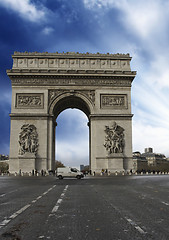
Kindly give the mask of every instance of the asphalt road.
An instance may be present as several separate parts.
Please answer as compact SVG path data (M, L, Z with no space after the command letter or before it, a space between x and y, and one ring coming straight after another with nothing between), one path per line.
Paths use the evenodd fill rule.
M106 178L86 178L81 180L73 179L68 179L58 180L54 177L0 177L0 239L25 240L43 239L72 240L80 240L84 239L93 240L126 240L149 239L165 240L169 239L169 175L156 176L117 176Z

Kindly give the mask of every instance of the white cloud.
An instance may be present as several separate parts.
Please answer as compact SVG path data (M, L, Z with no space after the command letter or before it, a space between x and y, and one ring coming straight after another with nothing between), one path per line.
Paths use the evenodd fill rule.
M103 0L105 1L99 0L83 0L84 4L86 8L94 10L98 10L97 8L101 9L102 8L106 8L110 6L112 7L116 7L118 4L119 3L115 0ZM124 2L124 0L121 1L119 0L119 2Z
M118 20L124 25L127 31L144 39L148 39L155 35L159 36L157 35L160 33L164 34L164 30L168 28L168 23L167 19L169 19L168 11L169 5L169 1L156 0L158 1L150 0L149 1L145 0L138 1L132 0L117 0L119 1L113 0L83 0L85 7L100 14L104 14L111 9L117 9L122 13L118 15Z
M136 2L130 1L125 1L123 4L119 4L118 8L125 14L121 14L121 20L128 31L133 33L138 36L144 39L150 37L153 32L157 30L157 26L159 25L159 21L161 21L162 20L163 12L160 12L164 10L159 1L154 2L156 1L150 0L151 1L146 1L142 0L144 1L134 1Z
M45 17L45 13L44 9L38 9L38 6L36 6L29 0L0 0L0 5L8 9L12 10L16 12L23 18L28 20L32 22L36 22L41 20Z
M162 153L166 155L168 158L169 154L169 128L167 129L164 127L163 126L153 127L150 125L151 123L147 125L141 121L133 121L133 151L137 151L144 152L144 148L148 147L152 147L156 153Z
M48 35L54 31L55 30L51 27L45 27L42 32L43 34Z
M152 84L156 84L158 91L165 87L169 87L169 76L168 59L168 51L166 48L167 53L165 52L162 54L156 54L155 58L152 60L151 65L151 71L147 74L147 78ZM165 51L165 49L162 50Z
M83 141L80 139L76 142L72 141L74 142L59 141L56 145L56 152L57 160L61 161L65 166L76 167L81 165L81 164L85 165L89 165L89 146L88 139L85 140L87 141Z

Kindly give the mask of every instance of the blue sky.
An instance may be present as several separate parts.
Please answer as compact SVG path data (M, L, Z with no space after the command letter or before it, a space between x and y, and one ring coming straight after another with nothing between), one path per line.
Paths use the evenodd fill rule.
M6 74L6 69L12 68L12 60L11 55L16 51L62 52L64 51L100 53L128 53L132 56L131 69L137 71L137 75L133 83L132 92L133 134L133 151L139 150L143 152L145 147L153 147L155 152L159 152L164 153L168 158L169 154L169 71L168 63L169 61L169 30L168 26L169 20L169 0L62 0L0 0L0 14L1 18L0 25L0 107L1 112L0 123L0 153L9 154L10 121L9 117L11 100L11 84L9 79ZM66 111L60 114L58 119L57 138L57 158L64 162L69 161L70 165L78 165L82 163L88 163L88 129L86 126L87 120L84 114L77 110L75 111ZM76 121L77 129L74 128ZM74 132L71 142L70 139ZM64 149L65 156L62 154Z

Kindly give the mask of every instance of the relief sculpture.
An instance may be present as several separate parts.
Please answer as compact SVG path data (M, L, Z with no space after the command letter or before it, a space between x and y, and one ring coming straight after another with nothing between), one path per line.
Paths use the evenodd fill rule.
M116 124L118 123L114 122L113 123L112 127L106 126L104 127L106 128L105 131L106 134L104 147L105 147L109 154L116 153L123 153L124 147L124 129L118 125Z
M104 107L112 107L116 108L121 107L127 107L127 102L126 95L101 95L101 106Z
M21 131L19 135L19 155L23 155L27 152L36 154L38 149L38 136L37 131L35 126L30 124L25 124L21 127Z
M33 95L35 94L17 94L16 99L17 99L16 102L16 107L19 108L42 108L43 106L43 95L41 94Z

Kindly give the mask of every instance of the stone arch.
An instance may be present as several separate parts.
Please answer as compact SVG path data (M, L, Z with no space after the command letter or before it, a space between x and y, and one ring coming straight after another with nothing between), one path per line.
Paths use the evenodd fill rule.
M55 128L57 125L56 120L59 114L65 110L69 108L75 108L80 110L84 113L85 113L88 118L88 119L90 123L90 117L93 112L94 104L94 98L92 102L92 99L91 99L83 93L76 91L63 91L65 92L58 94L55 98L54 96L49 106L48 112L50 116L52 116L53 122L53 126L51 129L51 138L53 139L52 148L52 159L55 159L55 137L56 131L55 133ZM90 124L88 124L89 128L89 163L90 165L91 157L91 145L90 140L91 142L91 137Z
M62 93L55 97L54 98L51 102L49 106L49 110L48 110L50 115L54 116L54 118L58 118L56 117L64 110L68 108L76 108L84 112L87 115L88 119L91 113L92 115L94 102L86 96L85 95L85 94L79 92L75 92L69 91L70 92L66 92Z

